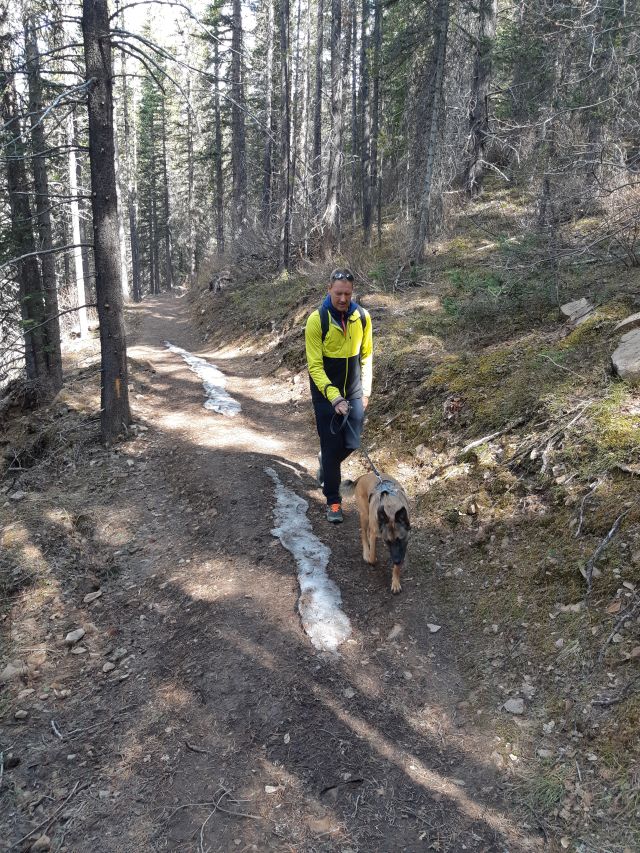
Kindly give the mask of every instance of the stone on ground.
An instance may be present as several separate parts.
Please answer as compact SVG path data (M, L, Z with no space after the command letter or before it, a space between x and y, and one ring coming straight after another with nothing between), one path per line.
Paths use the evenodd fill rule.
M636 328L640 328L640 311L625 318L616 325L613 330L614 333L621 331L626 332Z
M640 328L638 329L633 329L625 334L621 339L618 347L612 355L611 358L613 370L619 377L630 384L635 385L640 383Z
M560 307L560 311L563 316L568 319L569 323L574 326L578 326L590 317L594 310L594 306L585 298L581 298L564 304Z

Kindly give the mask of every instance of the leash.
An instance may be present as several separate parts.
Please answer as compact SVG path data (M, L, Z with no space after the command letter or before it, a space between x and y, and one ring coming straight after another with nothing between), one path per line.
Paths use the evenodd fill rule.
M380 485L384 481L375 465L371 459L366 449L362 444L362 440L356 433L353 427L349 421L349 415L351 411L350 401L346 401L349 407L348 412L342 416L342 420L339 425L335 425L340 417L335 411L330 423L330 430L333 435L337 435L348 425L354 437L358 442L358 448L368 463L372 471L378 479Z

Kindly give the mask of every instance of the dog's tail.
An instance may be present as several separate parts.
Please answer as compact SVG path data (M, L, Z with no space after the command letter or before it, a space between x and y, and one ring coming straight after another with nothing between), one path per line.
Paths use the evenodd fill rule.
M354 496L357 481L355 481L348 479L350 480L342 480L340 484L340 494L342 498L350 498Z

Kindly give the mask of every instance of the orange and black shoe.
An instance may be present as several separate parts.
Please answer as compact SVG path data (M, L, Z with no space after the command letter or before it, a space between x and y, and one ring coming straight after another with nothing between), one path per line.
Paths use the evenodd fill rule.
M327 505L327 513L326 515L327 519L330 523L337 524L342 523L344 519L340 503L335 503Z

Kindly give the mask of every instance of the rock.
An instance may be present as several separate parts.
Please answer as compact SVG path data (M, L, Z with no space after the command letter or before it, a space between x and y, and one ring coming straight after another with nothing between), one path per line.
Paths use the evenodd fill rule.
M524 714L525 707L524 706L524 700L521 698L512 698L503 704L503 709L512 714L516 715L520 715Z
M613 332L623 331L626 332L636 328L640 328L640 312L631 315L621 321L614 327Z
M594 306L585 298L566 303L560 307L560 312L569 322L574 327L579 325L589 318L592 314L594 310Z
M9 662L0 673L0 683L6 683L27 674L28 670L25 664Z
M120 647L115 649L111 655L111 657L114 662L118 662L127 656L128 652L127 648L123 647Z
M433 623L427 623L427 626L429 630L432 634L436 633L441 630L441 626Z
M611 357L612 366L615 373L622 379L632 385L640 384L640 329L634 329L622 336L618 347L614 352Z
M103 593L101 590L97 590L97 591L89 593L83 597L83 603L87 604L91 603L101 597Z
M354 697L355 695L355 690L352 688L346 688L343 692L344 696L349 699Z
M83 638L85 634L85 629L81 627L68 633L65 638L65 643L68 645L73 645Z
M114 663L108 662L103 665L102 670L105 674L110 672L116 669L116 667Z
M33 853L37 853L37 851L49 851L51 848L51 843L50 838L46 835L42 835L33 843L29 849Z
M15 711L14 717L15 719L20 721L25 720L28 718L28 711L23 709L22 709Z
M387 636L387 640L393 640L399 636L402 632L403 628L402 624L396 623L391 630Z
M17 502L23 500L26 496L26 492L18 490L8 495L9 499Z
M542 748L536 750L537 756L542 759L546 760L552 758L553 758L554 754L553 750Z

